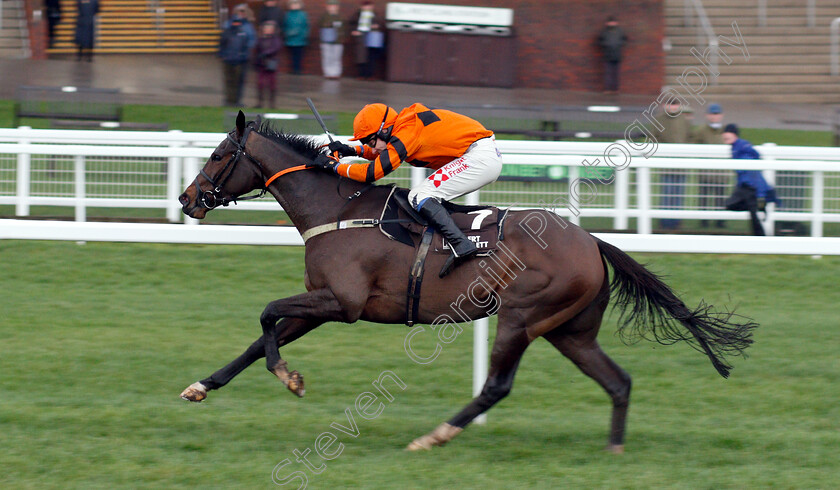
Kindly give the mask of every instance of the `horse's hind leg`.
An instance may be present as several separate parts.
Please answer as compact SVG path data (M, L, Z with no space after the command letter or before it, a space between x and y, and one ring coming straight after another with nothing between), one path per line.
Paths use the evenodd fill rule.
M461 432L463 428L510 393L512 387L515 374L524 351L531 342L524 328L515 328L505 327L506 323L500 314L497 331L497 335L492 350L488 377L480 394L460 412L446 423L441 424L432 432L414 440L407 449L413 451L429 449L433 446L443 445Z
M208 377L191 385L181 393L181 397L190 401L199 402L207 397L207 391L221 388L250 365L265 356L265 343L264 336L261 336L242 354L234 360ZM276 327L278 348L293 341L321 324L320 322L310 322L295 318L287 318L279 322ZM290 390L299 395L302 394L303 387L302 382Z
M579 314L559 327L543 336L564 355L575 363L582 372L599 383L612 399L613 407L609 440L607 450L616 453L623 452L624 437L631 385L631 377L602 351L596 339L606 304L596 301Z

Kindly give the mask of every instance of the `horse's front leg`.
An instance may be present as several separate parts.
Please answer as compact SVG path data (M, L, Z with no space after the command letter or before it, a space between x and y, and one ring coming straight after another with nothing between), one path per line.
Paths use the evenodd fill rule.
M265 356L265 343L264 336L261 336L241 355L231 362L208 377L191 385L181 393L181 397L186 400L199 402L206 398L208 391L218 389L225 385L245 369L259 359ZM285 318L277 324L276 329L278 333L278 347L290 343L316 327L320 326L322 322L315 322L294 318Z
M281 327L284 323L278 324L278 320L291 317L319 325L327 321L338 321L343 319L341 306L332 291L323 288L306 293L274 301L268 304L262 314L260 320L263 329L264 349L267 369L278 377L290 391L301 397L304 393L303 377L296 371L289 372L287 368L287 362L280 357L278 349L280 337L287 343L303 335L307 330L301 332L295 336L295 332L286 332Z

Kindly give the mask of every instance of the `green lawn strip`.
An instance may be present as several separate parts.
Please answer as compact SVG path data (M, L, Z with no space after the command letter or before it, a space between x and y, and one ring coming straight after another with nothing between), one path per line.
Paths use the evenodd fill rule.
M626 346L615 336L616 313L606 319L599 339L607 352L634 377L625 455L615 456L604 453L610 409L607 395L546 342L537 339L523 359L512 394L490 411L487 426L472 426L447 446L421 455L402 451L406 444L450 417L471 398L472 331L470 326L429 365L414 364L404 352L405 326L327 324L281 350L284 358L307 378L307 397L297 400L258 362L200 405L179 400L180 390L237 357L260 334L259 315L267 301L303 292L303 248L0 241L0 346L0 438L5 452L0 461L0 485L7 488L98 487L270 487L273 467L288 458L292 462L279 476L302 470L312 488L362 487L367 488L647 488L831 488L840 465L836 457L838 408L837 359L840 355L835 308L840 299L833 272L840 264L839 258L714 255L636 254L694 306L703 298L719 307L730 305L761 323L747 360L736 358L731 379L721 379L704 356L685 345L661 346L647 341ZM375 419L364 420L355 413L354 400L385 370L393 371L406 385ZM322 469L317 474L296 461L294 452L313 451L317 436L334 431L344 451L329 462L310 452L310 461ZM349 407L359 428L355 438L332 429L333 421L346 426ZM434 343L427 339L416 346L431 349Z
M224 126L225 113L230 109L218 106L174 106L126 104L123 110L123 118L125 122L151 123L167 123L169 128L190 132L220 132L230 130ZM752 128L742 128L742 137L756 144L771 142L781 145L794 146L833 146L833 134L829 131L818 131ZM333 112L327 107L319 109L335 118L336 134L352 134L353 113ZM0 127L11 127L14 101L10 100L0 100ZM49 128L49 120L26 118L21 123L36 128ZM291 113L309 113L305 111L278 108L270 112ZM575 126L585 130L586 123L574 122ZM520 139L513 135L504 135L501 139ZM592 122L593 127L611 123L598 123Z

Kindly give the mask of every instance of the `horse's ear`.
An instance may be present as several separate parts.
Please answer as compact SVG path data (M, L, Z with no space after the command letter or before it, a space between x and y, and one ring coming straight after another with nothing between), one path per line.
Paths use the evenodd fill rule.
M244 113L240 110L237 116L236 121L236 129L238 137L242 137L245 127L245 117Z
M261 126L262 122L262 116L258 114L259 115L256 115L254 122L255 126L258 128Z

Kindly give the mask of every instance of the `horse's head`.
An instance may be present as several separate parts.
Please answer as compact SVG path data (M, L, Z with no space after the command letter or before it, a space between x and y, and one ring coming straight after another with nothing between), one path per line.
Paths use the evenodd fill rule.
M236 120L236 128L228 134L226 139L217 147L193 181L179 197L183 212L192 218L203 219L207 212L219 206L225 206L239 199L243 195L255 189L264 189L264 182L258 164L245 150L245 145L249 135L257 126L252 121L246 125L244 114L240 111Z

